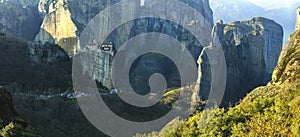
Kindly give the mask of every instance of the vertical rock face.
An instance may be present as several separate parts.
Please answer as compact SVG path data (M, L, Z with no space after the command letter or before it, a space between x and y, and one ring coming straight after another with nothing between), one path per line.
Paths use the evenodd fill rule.
M156 54L148 54L143 56L142 56L135 62L131 68L130 77L130 82L134 90L140 94L144 94L150 92L150 88L148 84L148 80L152 74L156 73L160 73L164 75L167 81L169 88L174 87L180 87L180 76L175 64L167 58ZM186 30L182 28L177 24L164 20L152 18L142 18L144 19L135 20L130 32L130 37L149 32L156 32L166 34L174 38L180 42L184 47L185 45L195 59L195 63L200 54L202 47L200 43ZM210 8L207 0L190 0L192 1L180 0L187 4L195 9L204 16L204 17L211 25L213 21L212 12ZM156 1L146 0L144 4L145 10L154 8L156 7L151 7L151 3ZM189 15L183 12L183 15L179 15L180 17L193 18L187 16ZM168 4L167 2L163 10L167 10ZM146 41L141 41L140 45L146 45L142 42ZM156 10L162 10L161 8Z
M111 51L104 51L101 49L99 44L94 42L92 43L87 44L85 48L81 50L81 55L82 53L81 60L83 70L82 71L83 74L87 74L92 77L103 85L107 87L112 88L111 75L111 67L112 57L114 53L111 49ZM84 53L88 53L84 55L83 56Z
M50 42L54 42L64 48L67 53L72 56L73 55L79 50L77 35L76 34L77 28L73 22L71 16L71 14L68 8L65 0L58 0L60 1L55 1L49 5L49 12L46 16L45 14L44 20L39 33L36 37L36 40L43 42L41 43Z
M273 71L276 66L278 62L278 59L282 49L283 37L283 28L278 24L273 21L263 18L258 18L257 20L252 23L257 23L258 25L262 27L262 35L264 39L265 43L264 52L264 59L266 64L265 75L264 84L268 83L271 79Z
M23 38L29 40L33 40L36 34L38 33L40 25L42 21L42 20L39 15L37 8L37 0L7 0L4 0L0 1L0 32L10 35Z
M121 1L119 0L101 0L89 1L75 0L71 1L67 0L40 0L38 8L41 14L44 18L43 24L41 28L40 32L35 39L43 42L54 42L60 45L71 55L75 54L79 49L76 37L78 37L90 20L93 18L103 10L109 6ZM120 37L119 42L115 42L115 44L121 44L120 41L127 41L129 37L135 35L133 30L141 32L143 30L150 31L152 26L147 26L151 22L161 28L164 22L157 20L143 20L143 19L133 24L128 23L119 33L118 37ZM212 10L210 9L208 0L194 0L190 1L182 0L180 1L187 3L201 13L207 20L211 24L213 24ZM155 1L145 0L143 6L146 6L150 4ZM166 32L169 29L174 29L170 25L166 25L164 28ZM65 43L66 39L68 39L69 43ZM135 8L133 7L123 7L126 8ZM141 30L137 30L138 27ZM128 14L126 13L120 13L123 14ZM122 15L119 16L122 18ZM106 23L109 24L109 22Z
M51 43L55 43L61 46L71 56L78 52L80 50L78 38L80 34L91 19L101 12L104 9L110 5L113 4L112 0L100 0L92 1L72 0L74 1L66 0L40 0L38 8L40 12L44 19L39 33L36 37L36 41L40 41L43 43L49 42Z
M177 40L185 46L192 54L195 60L195 64L199 56L202 49L201 44L194 38L192 34L177 24L166 20L154 18L142 18L134 20L122 25L109 35L106 42L112 42L115 48L115 49L119 49L126 41L133 37L144 33L153 32L162 33L170 36ZM181 78L177 75L170 75L178 73L176 71L173 66L167 66L164 64L170 64L168 58L162 58L156 55L152 54L144 57L143 56L132 66L130 75L131 77L131 83L134 89L144 89L140 87L147 87L148 83L147 82L150 76L154 73L162 73L170 76L167 80L170 85L170 87L179 86L180 81L177 79ZM103 1L95 1L94 5L82 1L76 1L76 4L74 1L67 4L71 12L72 19L77 27L78 29L78 34L82 31L87 22L106 6L106 7L118 1L107 1L107 3L103 3ZM189 1L183 0L181 1L191 6L201 13L211 26L212 24L212 12L210 8L207 0L193 0ZM97 68L96 72L97 74L96 79L103 83L112 83L105 80L110 80L110 75L109 75L111 67L111 62L103 61L104 64L99 66L109 66L109 69L106 68L104 72L100 72L102 68ZM171 7L172 3L165 3L164 8L159 8L152 6L155 1L145 0L142 6L146 13L147 12L154 8L158 9L152 12L157 12L167 10L165 7ZM184 23L187 20L191 21L193 18L188 15L188 13L182 12L180 16L181 16ZM131 16L124 12L120 12L120 19L123 18L123 14L126 14L126 16ZM110 24L110 22L108 21L102 23L102 27ZM152 62L150 66L146 65L145 66L146 62ZM108 88L112 88L110 85L102 84ZM144 41L141 40L140 45L144 45ZM112 60L112 56L110 56L107 60ZM136 7L123 7L133 9ZM103 6L93 7L96 5L102 5ZM81 5L88 5L86 7ZM134 6L140 6L139 4ZM195 20L194 23L198 23ZM98 55L99 58L102 55ZM89 39L92 41L94 39ZM136 53L132 53L133 55Z
M35 39L36 41L40 41L44 44L48 42L58 44L71 56L80 50L78 38L81 33L89 22L93 18L106 8L120 1L121 0L96 0L92 1L74 0L40 0L38 6L38 10L43 19L43 22L39 32ZM202 47L198 41L187 31L177 24L164 20L153 18L142 18L124 24L117 29L108 37L107 41L112 42L117 49L129 39L142 33L153 32L163 33L173 37L179 41L188 48L196 60L200 54ZM213 21L212 10L210 9L208 0L180 0L189 5L202 14L207 21L212 25ZM158 58L154 56L145 58L136 63L135 67L132 72L132 77L136 73L142 71L148 75L152 74L154 72L148 67L140 67L145 62L155 62L158 72L166 72L169 74L173 73L174 69L166 70L163 66L163 64L157 62ZM101 67L96 71L96 79L104 83L112 83L108 81L110 78L109 72L111 62L107 61L112 59L111 55L106 61L102 61L103 65L97 65L100 66L109 66L109 68L102 72ZM156 7L151 7L152 3L156 1L145 0L142 5L137 5L145 7L145 11L150 8L152 9ZM179 83L177 78L169 78L172 79L171 83ZM103 26L107 26L111 23L107 21L100 24ZM192 17L185 16L186 13L182 13L184 17L183 19L192 19ZM125 13L120 13L120 18L122 18L124 14L129 14ZM146 81L147 78L143 77L142 81ZM133 9L136 7L123 7ZM97 57L101 58L101 52ZM164 5L168 7L169 2ZM166 10L165 9L156 9L159 10ZM102 59L95 59L99 61ZM110 85L103 85L111 87Z
M283 33L282 27L273 21L263 18L256 18L246 21L239 21L228 24L222 24L221 20L215 25L212 33L213 37L218 38L223 48L227 67L227 81L225 93L223 101L223 105L227 105L230 102L236 102L254 88L264 84L270 80L272 72L276 65L278 60L282 45ZM199 79L200 89L200 96L206 100L210 90L211 79L210 64L205 51L216 47L210 46L204 49L198 61L200 65L199 70L200 75Z

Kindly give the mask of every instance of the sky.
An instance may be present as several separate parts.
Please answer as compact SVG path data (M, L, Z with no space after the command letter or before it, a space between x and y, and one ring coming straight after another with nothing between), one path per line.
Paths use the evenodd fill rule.
M287 7L294 7L295 5L295 3L300 2L300 0L245 0L251 2L262 7L266 9L278 8Z

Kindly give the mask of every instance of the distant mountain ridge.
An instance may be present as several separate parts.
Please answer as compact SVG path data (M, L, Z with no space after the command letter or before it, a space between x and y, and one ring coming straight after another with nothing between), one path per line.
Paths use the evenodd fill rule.
M284 30L284 43L286 43L290 34L294 31L295 22L296 18L296 14L295 10L300 3L300 2L292 4L296 6L290 7L285 7L270 9L265 9L259 6L247 1L243 0L210 0L210 5L213 11L214 15L214 20L215 22L220 19L221 19L226 23L232 22L238 20L242 20L249 19L255 17L265 17L273 20L283 26Z

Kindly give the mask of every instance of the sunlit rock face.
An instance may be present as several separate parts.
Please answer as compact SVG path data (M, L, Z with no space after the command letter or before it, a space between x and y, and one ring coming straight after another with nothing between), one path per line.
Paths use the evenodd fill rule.
M300 63L299 59L300 53L300 6L297 10L297 17L295 30L290 36L288 41L284 47L280 55L279 62L275 70L274 71L270 84L278 85L286 83L297 83L300 77L300 71L299 73L300 67Z
M78 43L78 39L76 34L77 28L73 21L72 20L70 11L65 0L60 0L58 1L53 1L49 6L48 12L49 13L44 16L43 25L42 23L40 31L39 33L36 37L36 41L40 41L43 43L49 42L51 43L55 42L55 43L60 45L70 56L74 55L79 49ZM44 10L41 7L39 8L44 14ZM39 3L42 4L42 2Z
M217 22L212 32L214 39L218 38L224 51L227 68L227 80L225 93L223 101L223 105L228 105L229 102L234 103L244 96L250 91L258 86L263 85L270 81L272 73L278 61L278 58L282 48L283 30L281 26L273 21L265 18L255 18L245 21L239 21L228 24L222 24L222 21ZM210 63L205 52L207 50L214 48L214 46L210 46L203 51L198 61L199 63L199 72L200 96L205 99L207 99L211 86L210 87L211 81Z
M125 42L134 37L143 33L154 32L166 34L177 40L190 51L195 60L195 63L202 50L202 45L193 36L193 35L179 25L166 20L154 18L141 18L129 22L122 25L114 31L107 38L104 42L112 42L115 50L118 50ZM63 34L69 35L74 39L73 42L76 45L78 37L82 32L89 21L105 8L119 1L102 0L94 1L93 2L87 1L73 0L75 1L65 1L63 7L69 9L71 20L67 16L66 19L70 21L71 33L54 32L48 31L51 35L44 33L46 37L53 35L52 37L57 44L62 46L66 50L66 47L62 45L57 41L58 37L54 35ZM148 83L140 84L133 81L142 81L147 82L149 76L155 72L165 73L171 76L174 72L174 67L166 67L163 62L167 60L166 58L162 60L156 55L152 55L149 57L144 57L133 65L131 71L132 86L138 88L142 85L148 85ZM94 78L101 82L107 87L112 88L111 81L110 74L112 55L103 55L104 53L99 52L95 55L95 59L101 67L96 69ZM213 22L212 13L207 0L200 1L196 0L188 1L183 0L181 1L194 8L202 14L209 24L208 28L212 26ZM60 11L59 9L51 8L45 8L54 4L50 1L41 1L39 9L45 14L44 24L49 24L49 26L45 25L44 31L51 28L55 29L55 23L45 23L50 22L53 20L47 20L47 15L51 19L58 11L62 12L66 9ZM154 8L152 4L156 1L145 0L144 3L140 3L131 7L124 7L124 9L134 9L137 7L143 6L143 8L146 12ZM173 83L169 87L179 86L180 80L179 82L176 74L167 82ZM193 21L193 17L189 17L188 13L182 12L181 15L183 22L187 20ZM117 18L121 19L128 16L133 16L132 13L126 13L121 11ZM165 2L165 8L157 8L157 12L171 7L172 3ZM101 23L102 27L108 26L112 23L107 20ZM154 66L144 66L145 62L153 62ZM96 39L91 37L88 42L89 43ZM74 36L74 29L77 37L75 40ZM39 39L37 35L37 39L44 41L42 37ZM143 40L138 44L143 45ZM74 23L76 28L72 27ZM79 49L77 47L73 46L75 49ZM77 52L79 50L72 50ZM67 50L70 55L72 54ZM194 23L198 23L195 20ZM99 42L98 45L102 45ZM82 47L85 45L79 45ZM105 66L105 69L102 67Z
M38 7L40 14L43 18L43 24L41 25L40 32L36 37L36 41L40 41L43 43L49 42L51 43L55 43L61 46L71 56L75 55L80 49L79 42L79 38L80 34L88 23L92 19L103 10L107 7L117 2L118 1L108 0L85 1L79 0L40 0Z
M80 50L79 37L86 26L93 18L106 8L121 1L119 0L96 0L92 1L74 0L20 0L1 0L1 14L0 32L39 42L44 45L55 44L59 45L67 52L69 56L73 56ZM164 33L174 38L182 43L182 45L187 47L197 61L203 46L186 30L181 27L177 24L164 20L153 18L143 18L137 20L131 21L123 25L116 30L107 38L107 42L113 42L116 50L129 39L142 33L153 32ZM207 21L212 26L213 22L212 11L209 6L208 0L180 0L195 9L204 16ZM110 64L113 56L109 55L109 59L105 59L100 66L107 66L102 73L101 67L97 72L96 78L104 83L109 83ZM141 60L143 62L137 62L133 69L133 74L136 72L140 72L141 68L145 69L145 73L148 75L152 74L151 68L140 67L144 61L154 61L156 65L158 63L154 60L158 60L156 56L149 58L145 58ZM132 7L124 7L124 9L133 9L137 6L142 6L146 9L151 9L156 8L151 5L156 1L142 0L139 4ZM159 72L166 72L171 75L175 69L165 70L162 63L159 63L157 67ZM190 19L192 23L198 23L192 20L194 18L184 15L188 13L183 12L181 16L183 16L182 20ZM166 8L171 7L172 3L165 3L165 7L157 10L161 11ZM128 13L120 12L120 20L128 15ZM112 23L108 21L102 22L102 26L108 26ZM175 84L178 78L171 78L174 84ZM99 53L98 57L102 57L101 53ZM146 77L141 80L147 79ZM178 9L179 7L174 7Z

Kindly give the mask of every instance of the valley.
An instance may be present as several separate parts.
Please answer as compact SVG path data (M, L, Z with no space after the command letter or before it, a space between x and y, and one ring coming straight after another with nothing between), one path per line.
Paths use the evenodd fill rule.
M0 124L0 136L7 137L104 137L108 136L90 121L82 109L79 99L88 101L99 96L113 115L130 122L143 123L154 121L169 114L173 110L180 111L188 110L187 117L176 117L166 125L148 133L129 133L137 137L238 136L298 136L300 132L299 110L300 82L300 49L300 10L274 9L266 10L256 5L243 1L233 0L227 3L223 1L195 0L179 0L184 4L192 8L203 17L205 23L195 19L196 15L183 11L179 13L174 12L171 16L178 17L180 22L188 22L185 27L169 20L152 17L138 18L122 24L106 37L103 43L97 41L104 30L98 28L105 27L109 28L113 22L109 19L100 22L101 27L95 27L91 30L98 33L89 34L87 38L83 40L85 29L90 29L90 22L108 7L120 2L121 0L1 0L0 4ZM161 74L166 83L164 93L158 102L149 107L141 107L125 101L121 96L130 91L122 90L114 85L118 82L122 84L126 82L122 77L113 78L113 63L116 53L122 53L123 44L146 33L159 33L158 37L151 39L140 39L136 44L141 46L161 41L172 50L173 43L164 38L166 34L181 44L182 48L180 53L169 51L180 60L182 64L188 66L190 61L198 69L192 80L184 83L180 71L175 62L166 56L156 53L149 53L139 56L133 63L128 70L130 88L139 96L148 95L153 89L151 85L151 79L154 74ZM181 8L167 1L162 2L165 8L153 10L155 4L159 0L146 0L141 3L132 1L123 9L119 9L118 19L134 16L126 12L125 8L133 9L141 9L143 13L160 12ZM212 93L221 91L216 90L220 83L221 78L214 79L215 75L225 75L224 95L210 97ZM133 50L117 65L120 69L128 66L127 61L139 53ZM186 27L187 26L194 29L197 34L201 34L205 41L199 41ZM209 30L209 34L203 34L202 28L196 28L197 24L207 24L205 30ZM183 56L184 50L191 55L191 60L184 60ZM124 130L113 127L111 132L121 132ZM222 53L210 55L211 52L222 49ZM213 68L223 69L225 74L216 72ZM109 46L109 50L105 51L101 48L103 44ZM79 82L74 80L76 75L82 76ZM76 62L80 62L78 68L73 68ZM100 113L98 117L106 117ZM98 110L92 106L91 110ZM224 55L225 62L221 60ZM187 105L182 107L177 104Z

